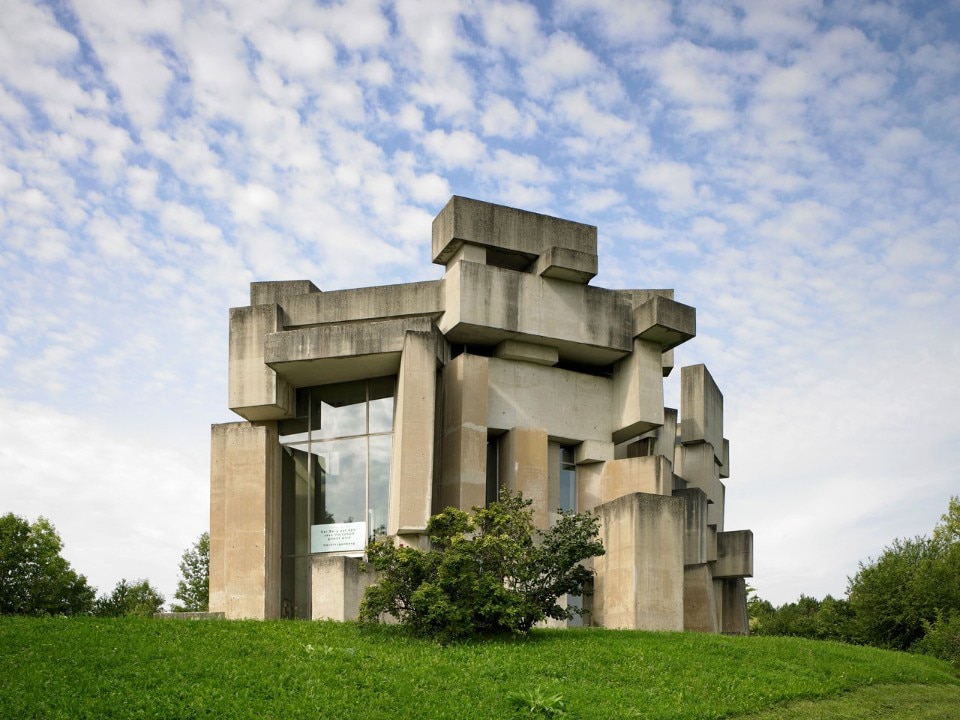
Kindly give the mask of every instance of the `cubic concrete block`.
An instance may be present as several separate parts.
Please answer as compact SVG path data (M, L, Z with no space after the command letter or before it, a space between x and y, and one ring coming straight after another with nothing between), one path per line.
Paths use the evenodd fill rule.
M680 498L636 493L601 505L595 510L600 519L601 537L606 553L595 560L596 572L593 603L594 620L603 627L668 630L682 630L684 622L683 601L684 583L683 554L684 504Z
M228 407L249 421L280 419L292 416L294 398L293 387L265 363L264 338L270 333L276 332L281 326L281 310L276 304L230 309L228 396Z
M709 443L716 454L717 462L722 464L723 422L723 396L706 367L702 364L681 368L681 437L684 444L703 442Z
M672 470L668 461L661 456L647 456L609 461L603 464L602 477L603 488L602 501L608 502L623 496L639 492L660 495L670 495L672 491Z
M710 502L715 503L722 502L722 484L719 478L719 466L716 461L715 453L710 443L682 444L678 450L677 455L678 459L676 468L677 474L684 478L689 486L701 488L707 495Z
M726 479L730 477L730 448L728 439L723 438L722 460L719 471L719 477L722 479Z
M717 558L714 576L720 578L753 577L753 533L749 530L718 532L717 537Z
M550 247L537 259L534 269L534 273L541 276L559 279L586 285L598 273L598 259L596 253L583 252L571 249L558 247Z
M315 555L311 557L312 589L312 620L355 621L359 614L359 606L366 588L375 582L377 577L374 571L361 571L362 559L358 558L333 555Z
M250 306L269 304L275 304L282 308L288 299L301 295L321 292L311 280L296 280L292 281L250 282Z
M597 227L458 196L453 196L433 222L432 233L433 263L444 264L465 242L525 258L527 265L550 248L560 248L595 256L597 252Z
M662 353L668 351L696 336L696 309L664 297L656 296L651 298L634 311L634 333L636 337L659 345Z

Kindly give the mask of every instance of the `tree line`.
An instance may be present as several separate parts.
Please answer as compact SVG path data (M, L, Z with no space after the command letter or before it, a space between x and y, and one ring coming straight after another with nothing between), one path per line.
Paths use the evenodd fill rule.
M96 588L90 586L85 575L77 573L62 555L63 543L54 526L42 516L32 523L12 513L0 516L0 615L91 615L100 617L151 616L162 609L166 598L146 579L128 580L124 578L108 593L97 596ZM204 532L194 545L185 552L180 563L181 578L174 596L177 602L172 605L174 612L207 610L208 597L209 534Z
M882 648L918 652L946 659L960 667L960 498L954 496L931 535L895 540L876 558L859 563L857 573L849 580L845 598L835 598L829 595L822 600L802 594L797 601L776 607L752 593L748 602L751 633L762 635L785 635L869 645Z

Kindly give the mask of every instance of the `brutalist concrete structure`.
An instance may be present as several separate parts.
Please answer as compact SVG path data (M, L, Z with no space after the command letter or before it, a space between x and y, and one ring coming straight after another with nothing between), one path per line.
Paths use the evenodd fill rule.
M723 436L723 396L704 365L681 368L681 408L664 408L663 378L673 370L673 348L695 336L695 309L674 300L672 290L611 290L589 285L598 265L596 227L460 197L453 197L432 223L433 261L446 267L441 280L322 293L311 281L252 282L250 306L230 310L229 407L245 420L212 428L210 609L232 618L353 618L370 576L358 571L367 537L382 532L425 547L428 517L444 508L483 506L506 486L532 499L536 523L547 527L561 508L595 512L600 518L606 555L595 560L596 576L587 623L608 627L746 633L747 622L744 578L752 575L752 532L724 529L724 480L729 474L729 444Z

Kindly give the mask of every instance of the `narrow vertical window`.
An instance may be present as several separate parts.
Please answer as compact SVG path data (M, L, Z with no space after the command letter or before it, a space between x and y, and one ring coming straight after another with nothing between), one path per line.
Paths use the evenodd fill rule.
M577 490L575 456L573 446L560 446L559 496L559 510L577 512Z
M486 469L486 505L488 506L499 499L499 444L497 438L488 438L487 446Z

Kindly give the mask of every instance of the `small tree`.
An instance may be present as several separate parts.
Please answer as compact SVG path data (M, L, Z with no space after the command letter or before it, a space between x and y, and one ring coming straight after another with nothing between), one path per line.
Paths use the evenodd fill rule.
M378 582L367 589L360 607L360 620L375 623L384 612L393 616L418 634L434 636L444 641L479 634L527 631L545 618L568 619L581 610L562 606L556 600L566 594L581 595L593 573L579 563L605 553L598 536L599 519L586 513L562 513L556 525L541 533L534 529L529 501L505 491L500 500L485 508L473 507L473 516L452 507L432 517L426 529L433 548L429 552L395 543L390 537L372 541L367 548L368 563L379 573Z
M74 572L67 561L61 556L62 542L54 527L47 519L40 517L32 524L10 512L0 517L0 614L24 614L31 615L62 614L69 615L89 612L96 591L88 585L85 577Z
M179 565L181 578L178 583L174 598L180 601L172 606L172 610L176 612L200 612L208 610L209 598L209 533L204 531L192 547L185 551Z
M164 597L159 591L152 587L146 579L138 580L131 584L125 579L121 579L110 594L99 597L94 604L93 614L99 617L121 617L132 616L151 617L162 608Z

